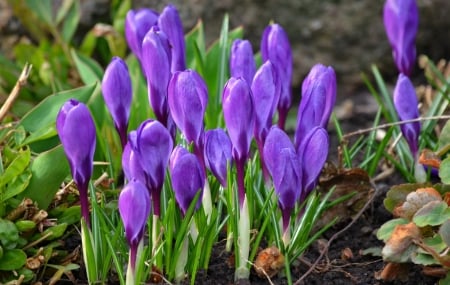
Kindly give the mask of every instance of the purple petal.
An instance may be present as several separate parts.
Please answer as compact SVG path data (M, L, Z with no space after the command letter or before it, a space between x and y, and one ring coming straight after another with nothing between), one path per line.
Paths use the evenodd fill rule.
M203 132L203 119L206 109L208 100L208 96L206 84L199 74L192 70L187 70L185 71L179 71L174 73L168 88L168 102L171 115L174 121L186 138L189 143L193 141L195 145L199 145L202 132Z
M143 237L145 227L149 214L150 214L151 204L149 193L144 184L137 180L133 179L121 191L118 201L119 212L124 225L126 238L130 246L134 246L138 244Z
M176 8L172 5L167 5L164 9L160 15L158 21L158 25L162 31L166 34L172 48L171 51L172 54L171 69L172 72L178 71L182 71L186 69L185 41L184 37L184 33L182 24L181 19Z
M172 186L175 193L175 198L184 215L185 214L197 193L203 191L205 180L205 176L198 158L193 154L186 151L178 151L177 148L182 148L181 146L177 146L174 151L174 155L171 161L170 173L172 182ZM201 195L197 202L197 209L200 205L201 201Z
M253 52L251 44L248 40L235 39L231 47L230 60L230 72L232 77L242 77L246 80L249 85L251 85L256 71L256 64L253 56Z
M102 83L102 93L107 107L111 115L122 142L122 148L126 143L126 139L128 123L130 112L130 108L132 100L132 93L131 80L126 63L120 57L113 57L105 72Z
M231 77L227 82L224 89L222 101L223 103L223 110L225 122L233 147L233 156L235 160L244 160L248 158L254 128L255 118L254 104L250 87L242 77L238 78Z
M157 24L158 14L154 11L150 9L145 8L137 11L132 10L128 11L125 21L125 37L128 44L131 50L140 61L141 57L142 42L144 37L151 27Z
M227 166L231 163L232 159L232 146L231 141L223 129L214 129L206 131L205 136L204 154L206 166L213 174L219 181L223 187L227 188Z
M416 58L416 52L415 41L418 28L419 14L417 4L415 0L387 0L385 3L383 13L384 24L387 36L393 51L393 55L395 63L399 71L409 76L413 70Z
M413 85L409 78L403 74L400 74L398 78L394 92L394 105L396 109L397 113L401 121L408 120L416 119L419 117L418 104L417 96ZM420 122L413 122L411 123L401 124L400 127L403 134L408 143L413 156L417 155L418 147L418 140L420 133Z

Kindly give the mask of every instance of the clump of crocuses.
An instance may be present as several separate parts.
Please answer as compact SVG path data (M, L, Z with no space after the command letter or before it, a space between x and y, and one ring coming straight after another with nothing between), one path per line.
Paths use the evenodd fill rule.
M70 99L62 106L57 116L56 123L56 128L70 167L73 179L77 185L80 195L80 200L82 216L86 224L90 227L88 191L89 182L91 178L93 170L93 163L96 141L96 131L94 122L88 108L83 104L74 99Z

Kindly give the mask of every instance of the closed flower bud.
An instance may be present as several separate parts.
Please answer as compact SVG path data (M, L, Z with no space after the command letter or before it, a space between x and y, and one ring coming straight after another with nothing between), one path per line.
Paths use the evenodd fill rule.
M397 113L401 121L416 119L419 117L418 104L417 96L413 85L409 78L403 74L399 74L399 75L394 91L394 105L396 109ZM418 149L418 141L420 133L420 122L412 122L399 125L401 130L407 142L414 157L417 155Z
M175 198L184 215L198 192L202 193L205 181L205 174L197 157L180 146L177 146L174 150L171 156L169 169L173 188L175 194ZM201 193L196 206L198 208L201 202Z
M203 119L206 109L208 101L208 97L206 84L199 74L193 70L188 70L175 72L169 83L168 92L168 102L171 115L175 123L186 138L189 143L194 142L195 145L199 146L203 129Z
M186 69L185 41L184 37L184 33L182 24L181 19L176 8L172 5L169 5L164 8L158 19L158 25L161 30L166 34L171 46L172 59L171 62L171 72L182 71Z
M251 43L247 40L235 39L231 47L230 60L230 71L231 77L236 77L234 78L243 77L250 86L256 71L256 65L253 54Z
M224 89L222 98L225 123L233 146L233 156L235 160L246 160L249 154L251 141L253 136L253 132L255 121L255 113L254 104L250 88L246 81L242 77L238 78L231 77L227 82Z
M67 157L73 178L78 187L80 194L80 199L82 214L87 224L90 225L89 218L88 193L87 195L89 181L92 175L93 169L93 163L96 141L96 131L94 122L88 109L84 104L70 98L62 107L57 115L56 124L57 131Z
M140 61L141 59L141 54L142 44L144 37L151 27L157 24L158 18L158 14L154 11L148 8L144 8L136 11L132 10L128 11L125 21L125 37L128 45L131 50Z
M294 141L297 148L303 139L311 129L317 126L326 128L336 100L336 76L332 67L327 67L321 64L316 64L304 80L302 86L302 97L299 108L297 119L297 126Z
M219 181L223 187L227 187L227 168L228 164L231 164L232 158L232 145L230 140L224 130L220 129L206 130L205 137L204 154L206 166L213 174Z
M284 126L288 111L291 105L292 96L291 92L292 78L292 72L293 60L291 48L287 34L279 24L271 24L264 30L261 42L261 53L263 61L270 60L275 67L280 80L281 90L280 98L278 103L279 121L279 125L282 129Z
M153 26L147 34L145 35L142 46L142 64L147 80L149 101L156 117L164 126L167 126L169 111L167 103L167 90L171 74L170 68L171 54L169 42L166 36L157 26Z
M127 138L127 131L130 112L130 108L132 100L132 91L131 80L126 63L120 57L113 57L105 72L102 83L102 93L107 107L113 119L116 129L119 134L123 148L125 146Z
M129 140L132 140L127 143L123 151L122 156L122 166L125 177L127 181L131 181L134 178L145 184L146 182L145 173L141 165L135 150L133 150L132 145L136 145L136 135L137 137L136 131L132 131L129 135Z
M264 155L266 158L266 164L273 181L274 187L279 199L279 204L283 214L283 228L286 229L289 223L289 219L292 209L294 208L302 190L301 181L302 183L302 178L301 163L298 157L295 149L287 134L279 128L275 126L271 128L264 146Z
M307 134L297 150L302 166L302 188L303 190L300 199L300 203L316 186L318 177L322 170L328 156L329 140L327 131L321 127L315 127Z
M406 75L410 76L414 68L416 57L416 50L415 43L419 19L419 14L416 0L387 0L385 3L383 13L384 24L387 36L393 51L393 57L398 70Z

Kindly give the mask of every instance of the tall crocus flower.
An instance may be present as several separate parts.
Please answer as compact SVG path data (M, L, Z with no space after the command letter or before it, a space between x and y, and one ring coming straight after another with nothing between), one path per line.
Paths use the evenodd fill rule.
M144 231L151 207L150 196L146 187L139 181L133 178L121 191L118 201L119 212L124 225L126 238L130 247L128 268L126 285L135 285L135 275L136 261L142 247Z
M113 119L117 131L120 137L122 147L125 146L127 139L127 132L130 109L132 98L132 93L131 80L126 63L120 57L114 57L107 67L103 77L102 86L102 93L107 107Z
M418 28L419 14L416 0L387 0L385 3L383 13L384 24L387 36L393 51L393 57L398 70L405 75L410 76L413 70L416 58L416 52L415 41Z
M288 36L282 27L278 24L271 24L264 30L261 42L261 53L263 61L270 60L275 67L280 80L281 88L281 93L278 105L278 111L279 119L278 124L282 129L284 127L288 112L291 105L292 96L291 91L293 58Z
M272 125L272 119L277 107L281 89L275 69L273 65L270 61L266 61L258 70L255 75L251 87L255 105L255 123L254 134L260 155L261 164L266 181L269 179L264 159L263 146L268 133Z
M172 60L171 61L171 72L186 70L186 57L184 33L181 19L177 10L174 5L167 5L161 13L158 19L158 26L167 36L171 45Z
M150 191L153 203L154 214L158 216L160 215L160 196L165 177L166 170L170 155L173 148L173 143L172 138L169 132L159 121L153 120L147 120L140 125L138 129L135 143L132 147L138 157L141 166L145 174L145 183Z
M399 75L394 91L393 99L396 110L399 117L401 121L416 119L419 117L418 104L417 96L413 84L407 76L403 74L399 74ZM401 130L408 144L414 159L417 155L418 149L418 141L421 127L419 122L413 122L400 125Z
M225 123L233 146L232 154L236 164L238 175L238 183L240 203L242 203L245 194L244 183L244 167L249 155L251 141L253 136L253 132L255 121L255 111L253 99L249 85L242 77L236 78L232 77L227 82L224 89L222 98Z
M56 126L59 137L64 149L71 170L72 176L79 189L82 215L88 227L90 227L88 196L88 189L89 181L92 175L93 169L93 160L96 142L96 131L94 122L88 108L84 104L79 102L74 99L70 99L62 106L57 116L56 122Z
M279 205L282 212L283 230L285 236L287 236L290 222L290 217L292 210L293 210L302 190L302 179L301 162L298 157L295 149L287 134L277 126L271 127L264 146L264 154L267 160L266 161L269 172L272 177L275 191L278 196ZM311 167L310 162L308 162L308 166Z
M306 135L300 146L296 149L302 164L302 191L300 197L300 202L302 202L306 197L316 186L319 175L326 161L328 155L329 139L327 131L323 127L318 126L309 131Z
M164 126L168 127L168 122L169 110L167 102L167 90L171 74L170 68L171 62L171 54L169 41L166 36L157 26L153 26L145 36L142 45L142 63L147 80L149 101L154 113L156 117Z
M300 103L297 119L297 127L295 132L294 143L297 148L298 148L304 138L311 129L317 126L320 126L326 128L336 100L336 76L332 67L328 67L321 64L316 64L309 73L302 83L302 99Z
M232 146L231 141L228 136L223 129L213 129L205 132L204 154L206 166L213 174L218 180L223 187L227 188L227 168L230 163L231 165L232 157Z
M246 80L249 85L251 84L256 71L256 64L254 59L253 52L251 44L248 40L235 39L232 44L230 54L230 70L231 76L237 78L242 77Z
M125 37L128 45L131 50L140 61L141 59L142 42L145 36L152 26L156 25L158 20L158 13L151 9L145 8L136 11L132 10L128 11L125 21Z
M195 151L201 161L203 161L203 130L204 126L203 119L206 109L208 101L207 87L205 82L198 73L193 70L187 69L189 70L175 72L170 80L168 90L168 102L171 115L175 123L181 131L189 143L194 143Z

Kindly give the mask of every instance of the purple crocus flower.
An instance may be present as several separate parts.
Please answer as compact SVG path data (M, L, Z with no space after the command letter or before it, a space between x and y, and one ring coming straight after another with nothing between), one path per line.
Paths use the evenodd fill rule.
M206 166L213 174L217 178L221 185L225 188L227 187L227 169L228 165L232 163L232 146L231 141L228 136L223 129L213 129L205 132L204 154Z
M232 42L230 57L230 71L231 77L236 77L234 78L243 77L246 81L250 86L256 71L256 64L254 59L253 52L251 44L248 40L237 39Z
M136 11L132 10L128 11L125 21L125 37L129 47L138 59L141 60L142 56L141 57L142 44L144 37L152 26L156 25L158 20L158 13L153 10L147 8L143 8Z
M141 165L135 150L134 151L132 145L136 145L136 140L137 132L132 130L129 134L129 140L131 141L126 144L122 154L122 166L124 173L125 177L127 181L131 181L132 179L136 179L145 184L146 182L146 178L145 173Z
M417 119L419 116L418 106L418 102L415 90L413 85L409 78L405 74L400 73L395 87L393 97L396 110L399 117L401 121L408 120ZM401 130L407 142L414 157L416 157L418 150L418 140L420 132L420 122L412 122L399 125Z
M164 126L167 126L169 111L167 103L167 90L171 74L170 68L171 54L169 42L166 36L157 26L153 26L145 36L142 45L142 64L147 80L149 101L156 117Z
M297 119L297 126L294 139L294 145L298 148L304 138L311 129L317 126L320 126L326 128L336 100L336 76L332 67L327 67L321 64L316 64L311 70L308 75L304 80L302 84L302 99L300 103Z
M118 201L119 212L124 225L126 238L130 247L130 265L134 274L136 259L139 243L142 241L146 224L151 208L150 196L145 185L138 180L132 179L121 191Z
M196 194L203 191L205 180L205 174L197 157L193 154L189 152L181 146L177 146L174 150L171 156L169 170L173 189L175 194L175 198L184 215L185 215ZM196 207L198 208L201 202L201 198L199 198Z
M173 148L173 140L168 130L158 121L149 119L141 124L138 129L135 144L131 139L132 146L145 173L145 183L150 191L153 203L154 214L158 216L160 215L160 196L162 188L164 182L165 174L170 155Z
M96 130L94 122L88 108L84 104L79 102L74 99L70 99L62 106L57 116L56 123L56 128L70 167L73 178L78 187L80 194L80 200L82 215L88 227L90 227L88 196L88 189L89 181L92 175L93 169L93 160L96 142Z
M393 51L393 57L398 70L408 76L412 74L416 58L416 52L415 41L418 28L419 14L417 4L415 0L387 0L385 3L383 13L384 24L387 36Z
M254 77L251 87L253 97L255 105L255 123L254 134L260 155L261 165L266 182L269 178L265 164L263 148L266 137L272 125L272 119L277 107L281 89L275 69L271 62L268 60L259 68Z
M236 78L232 77L227 82L224 89L222 98L225 123L233 146L232 150L232 154L236 164L238 181L239 196L239 200L242 205L245 194L244 179L244 167L249 155L251 141L253 136L253 132L255 120L255 111L253 99L249 85L242 77Z
M122 147L125 146L127 139L127 132L130 109L132 98L132 91L131 80L126 63L120 57L113 57L112 61L109 64L105 71L102 83L102 93L107 107L113 119L117 131L120 137Z
M160 15L158 19L158 25L161 30L166 34L172 47L171 52L172 53L171 70L173 72L178 71L182 71L186 69L185 41L184 37L184 33L182 24L181 19L177 10L174 5L167 5L164 9Z
M273 126L269 132L264 147L264 153L268 170L272 177L276 194L277 193L279 200L279 205L282 212L283 226L284 232L288 227L291 213L294 208L302 190L302 177L301 164L294 147L287 134L277 126Z
M314 127L305 137L301 144L297 149L297 152L302 163L302 188L303 190L300 196L300 202L302 202L307 195L316 187L318 177L326 161L328 153L329 143L328 133L325 129L319 126L320 127Z
M202 145L203 123L203 119L206 109L208 101L208 93L205 81L202 78L198 73L193 70L187 69L189 70L175 72L170 81L168 89L168 102L171 115L175 123L184 135L189 143L193 142L194 146L198 147Z
M275 67L281 84L281 93L278 105L278 110L279 120L278 124L283 130L288 112L291 105L292 96L291 91L293 58L288 36L282 27L278 24L271 24L264 30L261 42L261 53L263 61L270 60Z

